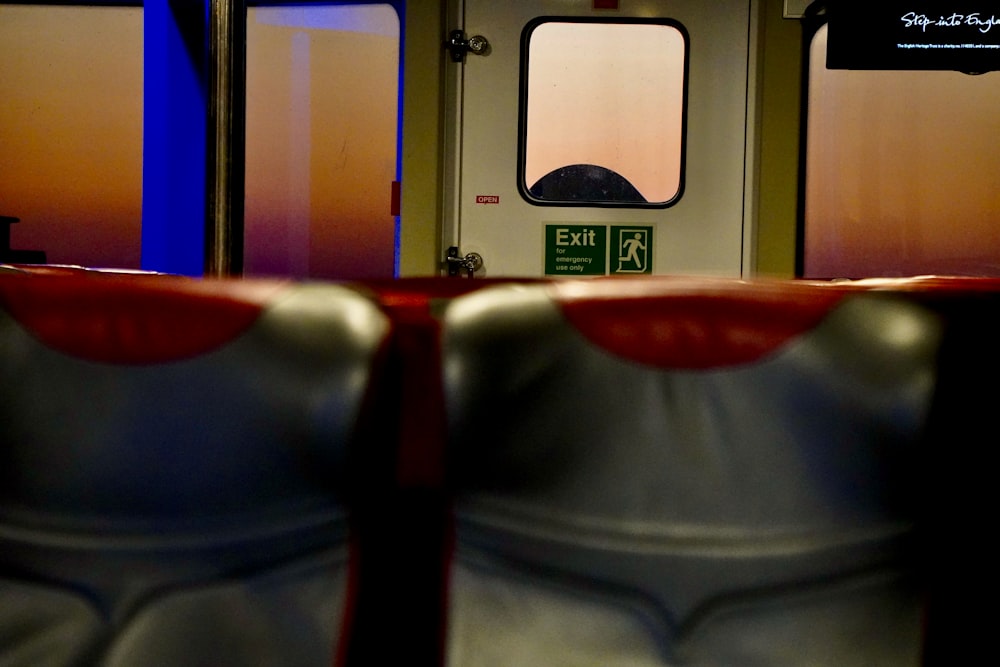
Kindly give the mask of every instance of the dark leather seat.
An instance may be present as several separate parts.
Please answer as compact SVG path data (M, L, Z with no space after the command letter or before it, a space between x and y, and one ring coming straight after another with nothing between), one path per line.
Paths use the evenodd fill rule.
M831 666L916 665L922 660L925 585L917 529L921 505L917 470L934 393L941 325L938 317L908 299L851 286L693 279L600 280L494 287L454 300L443 314L442 368L448 423L448 467L455 500L456 544L450 584L448 664L463 667L494 665L598 666L691 665Z
M5 666L124 665L331 665L352 608L349 526L350 461L367 436L371 390L390 330L388 319L370 299L339 286L259 281L211 281L162 276L55 276L0 274L0 598L0 664Z

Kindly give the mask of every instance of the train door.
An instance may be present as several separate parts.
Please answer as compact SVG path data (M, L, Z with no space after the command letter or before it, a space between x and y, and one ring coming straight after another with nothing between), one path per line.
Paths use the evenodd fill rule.
M753 56L756 3L745 0L724 0L708 3L692 0L452 0L449 73L450 107L442 252L452 273L485 276L598 275L625 273L706 273L741 276L748 265L752 233L748 159L752 154Z

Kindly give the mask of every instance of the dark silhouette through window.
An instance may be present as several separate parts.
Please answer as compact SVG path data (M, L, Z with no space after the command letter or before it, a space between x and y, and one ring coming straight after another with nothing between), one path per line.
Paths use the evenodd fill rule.
M529 188L530 195L536 199L558 201L615 202L640 203L648 202L628 180L613 170L590 164L575 164L558 168L545 175Z

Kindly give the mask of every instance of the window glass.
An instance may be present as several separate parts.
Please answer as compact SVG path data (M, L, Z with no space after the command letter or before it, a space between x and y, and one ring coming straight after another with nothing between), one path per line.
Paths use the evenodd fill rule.
M101 6L0 5L0 215L21 219L10 228L13 248L45 251L48 262L101 267L140 268L142 188L143 74L143 11L141 7Z
M1000 227L995 214L1000 208L1000 157L994 138L1000 134L1000 72L974 76L948 71L882 71L826 70L826 29L822 27L811 44L809 73L805 208L802 274L811 278L890 276L929 274L1000 275Z
M365 278L390 277L394 274L396 222L389 201L397 171L400 20L391 4L261 6L249 8L247 27L247 105L245 231L245 273L324 278Z
M682 192L687 38L682 28L674 23L573 21L568 19L531 24L526 28L524 85L522 101L523 136L520 186L527 199L538 204L572 204L646 206L665 206L675 202Z

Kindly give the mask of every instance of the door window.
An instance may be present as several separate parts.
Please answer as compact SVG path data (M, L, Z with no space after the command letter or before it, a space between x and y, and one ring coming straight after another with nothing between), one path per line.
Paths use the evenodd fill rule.
M565 19L543 19L528 24L523 37L521 169L520 182L522 194L533 204L651 206L669 206L681 196L683 181L687 37L681 25L671 22L611 22Z

